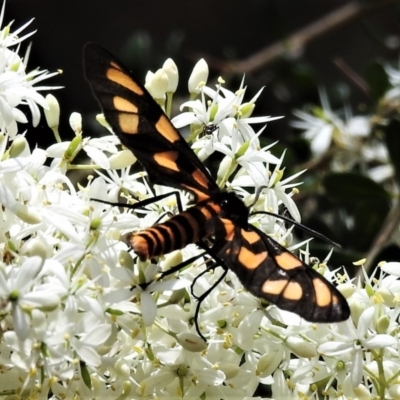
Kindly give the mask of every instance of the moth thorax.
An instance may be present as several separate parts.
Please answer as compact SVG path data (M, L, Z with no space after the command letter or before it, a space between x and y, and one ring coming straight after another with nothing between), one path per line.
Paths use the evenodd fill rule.
M248 225L249 211L241 199L233 192L222 192L218 197L217 201L221 208L222 217L229 219L233 221L238 225L242 227L246 227Z

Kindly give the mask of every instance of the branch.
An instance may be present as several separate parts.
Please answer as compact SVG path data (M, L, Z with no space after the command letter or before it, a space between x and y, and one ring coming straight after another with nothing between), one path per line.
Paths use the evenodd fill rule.
M335 60L334 58L334 63L349 80L351 82L366 95L370 97L370 92L369 87L365 80L357 73L341 58L336 58Z
M365 265L364 263L365 270L368 274L373 265L372 263L374 262L377 255L380 252L384 245L386 245L392 236L395 230L398 229L400 222L400 202L398 201L390 211L383 224L381 229L377 235L367 255Z
M351 2L306 27L301 29L290 36L286 40L277 42L265 48L245 59L241 61L231 62L227 62L223 60L207 56L205 56L210 66L224 73L248 73L259 69L273 62L274 60L290 53L294 53L301 52L308 43L326 33L337 28L346 23L364 14L374 12L378 9L388 5L393 4L396 0L379 0L381 1L370 2L365 6L362 1L355 1Z

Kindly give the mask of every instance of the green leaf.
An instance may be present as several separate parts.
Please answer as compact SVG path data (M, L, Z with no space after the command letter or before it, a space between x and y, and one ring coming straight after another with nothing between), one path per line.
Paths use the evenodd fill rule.
M107 308L106 312L112 315L119 316L123 315L125 313L122 311L117 309Z
M81 372L81 374L83 381L88 388L91 389L91 379L90 374L86 365L84 362L80 362Z
M369 178L364 176L353 173L333 173L325 178L323 182L327 195L338 207L346 210L341 213L349 228L347 240L350 241L346 247L362 251L367 250L381 227L391 207L391 198L388 192L381 186ZM340 224L341 220L334 223ZM344 243L339 240L340 243Z
M360 201L367 201L371 204L383 202L386 203L389 209L391 199L389 193L381 186L370 178L354 173L332 173L325 177L322 183L328 198L332 201L349 209L357 207Z
M354 219L354 226L352 230L352 247L362 251L367 251L380 229L389 211L388 205L385 202L381 201L374 202L372 205L370 201L365 201L359 203L355 210Z
M390 87L391 87L388 76L382 64L378 61L374 61L368 65L366 73L366 79L370 89L371 94L375 100L379 100Z

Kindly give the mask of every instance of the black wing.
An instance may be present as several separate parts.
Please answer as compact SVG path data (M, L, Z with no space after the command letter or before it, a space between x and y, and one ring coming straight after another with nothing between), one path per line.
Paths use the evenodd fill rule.
M220 249L217 254L224 262L229 269L236 273L245 288L254 295L267 300L282 309L293 312L311 322L337 322L347 320L350 314L348 303L340 292L320 274L307 265L294 255L263 232L251 225L246 230L234 225L230 220L221 219L226 233L225 238L215 245Z
M147 171L150 180L154 183L187 190L194 194L196 202L207 199L213 194L220 190L204 166L161 109L141 83L113 56L101 47L94 44L87 44L84 49L84 64L85 76L91 87L93 94L98 101L108 122L117 136L126 147L131 150Z

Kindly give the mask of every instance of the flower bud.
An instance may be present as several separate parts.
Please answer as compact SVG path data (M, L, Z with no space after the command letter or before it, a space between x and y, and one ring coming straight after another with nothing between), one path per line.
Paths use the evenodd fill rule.
M119 378L125 379L129 379L130 375L130 368L128 363L125 358L119 358L115 364L115 370Z
M91 222L90 227L91 230L95 230L99 228L101 224L102 220L100 217L97 217L93 218Z
M43 259L50 258L52 253L52 249L49 248L52 246L47 245L41 238L37 237L38 238L33 238L27 242L26 246L24 246L24 250L32 256L38 256L42 258Z
M370 391L365 386L360 384L355 388L353 388L353 391L355 395L358 400L368 400L372 399L372 397Z
M400 385L398 384L394 384L396 385L390 385L388 392L391 398L395 400L400 400Z
M209 119L211 122L215 120L216 115L218 111L218 105L219 104L216 103L212 104L209 110L210 112L210 117Z
M355 291L356 289L354 284L350 283L345 283L337 285L337 288L340 292L346 299L351 297L351 296Z
M42 220L40 214L30 207L29 207L24 204L17 203L14 211L17 217L19 218L23 221L29 224L36 224L41 222Z
M221 162L219 167L217 175L220 179L224 178L232 164L232 158L228 157L230 156L225 156Z
M174 290L171 295L168 301L171 304L176 304L180 302L187 294L187 292L185 288L181 288L183 289Z
M60 108L59 104L57 100L52 94L48 94L45 98L48 106L48 109L44 109L44 112L45 116L48 126L52 129L59 127Z
M69 121L71 127L76 134L81 134L82 130L82 118L81 114L77 112L73 112L70 116Z
M168 76L163 69L158 69L152 76L148 74L146 77L146 82L145 86L146 88L154 99L164 99L166 93L169 86L169 81Z
M112 170L125 168L135 163L137 160L136 158L131 151L126 149L126 150L119 151L118 153L114 154L109 157L110 169L113 169Z
M208 66L205 60L204 59L200 59L196 64L189 79L188 85L188 89L189 93L193 94L197 94L200 93L199 85L205 85L207 82L209 71Z
M256 373L258 377L264 378L271 375L277 369L279 365L282 361L283 353L280 349L275 351L270 351L262 355L259 360L257 366Z
M177 336L177 340L180 345L185 349L192 352L200 352L206 349L207 345L204 340L197 335L190 333L182 333Z
M233 363L220 363L218 366L221 371L225 374L226 379L232 379L236 377L241 370L239 366Z
M251 116L254 110L255 106L255 104L253 103L245 103L240 106L239 111L240 118L247 118Z
M81 135L77 135L70 143L69 146L65 152L64 155L64 159L69 161L77 149L81 144L82 140L82 136Z
M382 287L384 288L379 288L376 292L377 295L380 295L383 300L384 304L388 307L395 307L395 296L392 291L389 290L389 289Z
M182 263L183 259L182 251L180 250L176 250L166 255L164 260L165 261L161 262L161 267L163 271L165 271L181 263Z
M99 124L108 129L111 130L111 128L106 119L104 115L105 114L98 114L96 115L96 119L99 123Z
M365 310L366 308L366 304L365 306L364 302L356 301L354 301L351 297L348 301L349 306L351 311L351 315L353 320L356 325L358 324L358 321L361 315Z
M235 157L236 159L244 155L248 149L249 147L250 141L246 141L241 145L235 155Z
M24 136L17 136L13 141L9 153L11 158L17 157L23 153L23 152L28 146L26 139Z
M169 58L164 62L163 67L163 71L167 74L169 83L166 91L171 93L175 93L177 88L179 79L179 75L177 67L173 60Z
M318 354L315 346L310 343L296 337L288 337L285 343L290 350L296 355L299 357L310 358L317 356Z
M388 328L389 328L390 322L390 318L386 315L382 315L378 320L376 324L376 329L378 334L382 334L386 333Z

